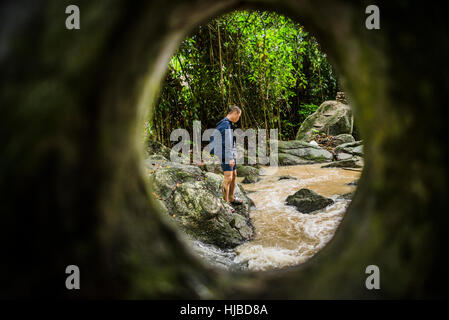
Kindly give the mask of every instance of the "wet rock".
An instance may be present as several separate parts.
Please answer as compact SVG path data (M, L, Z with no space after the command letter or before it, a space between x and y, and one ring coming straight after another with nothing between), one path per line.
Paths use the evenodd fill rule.
M304 148L319 148L319 147L310 143L304 141L298 140L291 140L289 141L278 141L278 146L279 150L299 149Z
M337 153L341 153L341 152L353 155L362 156L363 156L363 147L362 143L364 141L360 140L358 141L346 143L339 145L335 148L335 152Z
M214 163L210 164L202 164L198 166L202 171L214 173L218 174L222 174L223 172L220 164L217 164Z
M332 153L318 146L303 141L295 140L290 141L278 141L278 160L280 165L288 165L305 164L319 162L324 162L331 161L333 157Z
M351 134L353 126L352 116L352 112L349 105L336 101L326 101L321 104L319 108L303 122L296 135L296 140L308 141L313 140L314 135L317 133L324 133L335 136L341 134Z
M355 193L355 191L354 191L352 192L351 192L344 194L340 196L339 197L339 198L347 200L351 200L353 197Z
M289 165L306 164L311 163L309 160L305 160L293 155L284 153L278 153L278 157L279 165L283 166L285 165Z
M260 181L260 177L256 175L257 176L252 175L250 176L245 177L242 181L242 183L246 184L255 183L259 181Z
M354 156L351 154L347 154L349 153L340 152L342 153L337 153L335 156L336 160L338 161L343 160L347 160L352 158Z
M356 141L342 144L337 146L334 150L335 154L335 158L337 161L325 167L342 167L359 168L363 166L363 159L361 158L363 155L363 147L361 139L360 141Z
M247 262L237 263L234 261L236 254L233 249L222 249L214 245L206 244L202 242L189 237L191 247L194 252L199 255L202 259L206 261L215 267L219 268L223 270L232 271L237 271L247 269Z
M239 177L258 176L259 174L259 169L251 166L241 165L242 166L237 166L237 173Z
M282 180L286 180L290 179L293 180L297 180L297 178L292 176L286 175L282 176L281 175L278 179L278 181Z
M295 206L301 213L309 213L317 210L322 209L335 202L331 199L324 197L309 189L303 188L296 192L295 194L288 196L286 200L287 204Z
M362 168L363 166L363 159L359 157L355 156L351 158L343 160L336 161L326 165L323 165L322 168Z
M260 178L259 173L259 169L254 167L248 166L238 166L237 169L237 175L240 177L245 177L242 182L243 184L259 182Z
M209 172L204 172L195 166L169 162L164 162L150 175L150 179L153 184L153 193L165 210L177 223L184 231L195 239L203 242L215 245L221 248L232 248L250 239L254 234L254 227L249 216L249 210L253 204L238 183L235 189L235 196L243 200L243 205L237 206L235 214L231 213L231 207L222 198L222 186L223 176Z
M332 146L336 147L337 146L346 143L350 143L355 142L355 141L354 137L350 134L339 134L341 135L334 136L332 140Z
M363 156L363 145L359 145L361 146L354 147L352 150L352 154L359 156Z

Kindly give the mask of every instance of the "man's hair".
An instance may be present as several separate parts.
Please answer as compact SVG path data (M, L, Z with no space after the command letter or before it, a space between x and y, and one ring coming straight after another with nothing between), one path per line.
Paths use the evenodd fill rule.
M230 105L228 109L228 114L230 114L236 111L240 113L242 112L240 108L238 106L234 105Z

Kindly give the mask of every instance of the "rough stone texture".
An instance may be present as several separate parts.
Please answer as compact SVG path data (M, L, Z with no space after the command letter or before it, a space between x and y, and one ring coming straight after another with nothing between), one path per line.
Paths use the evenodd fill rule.
M350 134L339 134L341 135L334 136L332 140L332 145L335 147L342 144L347 143L355 142L355 141L354 137Z
M260 169L249 166L243 165L238 165L237 168L237 173L239 177L256 176L260 175L259 174L259 170Z
M260 177L256 175L248 175L250 176L246 176L242 181L242 183L247 184L251 183L255 183L259 181L260 181Z
M145 161L145 163L150 164L156 164L162 162L167 161L169 160L162 155L158 154L151 154Z
M116 0L80 1L82 29L69 32L65 27L65 7L71 2L51 0L45 2L14 0L3 0L0 6L2 33L0 40L0 138L0 211L2 215L0 247L4 259L0 265L0 297L115 298L247 298L329 299L430 298L448 297L447 227L449 223L447 208L448 189L447 102L448 49L446 12L435 3L425 3L397 1L382 1L381 30L364 29L366 3L340 0L306 1L289 0L219 1L156 0L143 2ZM142 109L154 106L169 58L188 31L211 17L243 7L279 11L304 24L325 48L351 101L355 117L364 140L366 164L354 198L333 239L312 259L298 267L284 271L260 274L219 272L202 263L187 250L175 225L165 218L144 179L141 167L142 155L136 143L136 133L143 132ZM66 290L64 269L70 264L79 265L82 275L81 290ZM365 290L366 265L375 264L381 267L381 290Z
M333 199L326 198L309 189L303 188L296 192L295 194L288 196L286 200L287 204L295 206L301 213L309 213L317 210L322 209L334 203Z
M363 159L359 157L355 156L348 159L341 160L335 161L329 164L322 166L322 168L362 168L363 166Z
M236 186L235 195L244 201L243 205L239 207L239 212L231 213L230 208L222 199L222 193L221 189L223 177L213 173L203 173L197 166L184 165L170 162L166 162L155 170L151 177L154 185L154 195L162 201L168 212L175 220L181 228L195 239L224 248L234 247L251 238L254 232L254 228L249 217L249 211L251 202L240 188Z
M344 153L345 152L340 152L335 155L336 160L338 161L342 160L346 160L352 158L353 156L352 154Z
M210 172L218 174L222 174L223 172L220 164L204 164L199 166L200 169L206 172Z
M332 153L318 146L303 141L294 140L290 141L278 141L278 160L280 165L291 165L331 161L333 157Z
M362 141L354 141L356 142L351 142L342 144L337 146L334 150L336 154L342 153L349 154L356 156L363 156L363 148Z
M293 180L297 180L297 179L296 177L292 177L292 176L287 175L285 176L281 176L278 178L278 182L280 180L289 180L289 179Z
M352 112L349 106L336 101L326 101L321 104L319 108L302 123L296 135L296 140L309 141L313 139L315 132L328 134L333 136L341 134L351 134L353 126Z

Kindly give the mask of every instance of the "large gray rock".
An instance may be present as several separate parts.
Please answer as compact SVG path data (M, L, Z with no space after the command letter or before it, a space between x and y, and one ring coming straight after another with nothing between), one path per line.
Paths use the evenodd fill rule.
M204 171L206 172L210 172L218 174L220 174L222 173L222 169L220 164L210 163L212 164L205 164L199 165L199 168Z
M284 176L280 176L278 179L278 181L283 180L297 180L297 178L289 175L282 175Z
M340 152L335 155L336 160L338 161L343 160L347 160L352 158L353 156L352 154L344 153L345 152Z
M251 166L241 165L242 166L237 166L237 172L238 176L243 177L258 175L259 175L259 169Z
M361 140L353 142L347 143L346 143L339 145L335 148L335 152L338 154L339 153L344 153L359 156L363 156L363 149L362 140Z
M334 203L333 199L326 198L309 189L303 188L296 192L295 194L288 196L286 200L287 204L295 206L301 213L309 213L317 210L322 209Z
M316 145L312 144L303 141L295 140L290 141L278 141L278 157L279 165L288 165L305 164L319 162L325 162L332 161L333 157L332 153Z
M256 175L250 175L246 177L242 180L242 183L247 184L251 183L255 183L259 181L260 181L260 177Z
M355 142L355 141L354 137L350 134L340 134L338 135L333 137L332 142L332 146L336 147L337 146L346 143L350 143Z
M244 183L254 183L259 181L260 180L260 176L259 175L260 169L250 166L238 166L237 169L237 175L240 177L245 177L245 179L241 182Z
M353 125L352 112L349 106L340 102L334 101L326 101L321 104L321 106L303 122L296 135L296 140L301 140L308 141L312 140L315 133L324 133L335 136L341 134L352 134Z
M254 234L254 227L249 216L249 212L252 202L246 195L240 184L236 186L235 195L244 201L243 205L236 207L236 212L232 214L229 205L222 200L222 176L214 173L201 171L197 166L187 165L170 162L163 162L156 167L150 177L153 187L154 194L160 201L160 205L164 207L164 211L172 217L184 231L195 239L224 248L234 247L252 238Z
M357 156L350 157L352 158L336 161L326 165L322 166L322 168L362 168L363 166L363 159Z

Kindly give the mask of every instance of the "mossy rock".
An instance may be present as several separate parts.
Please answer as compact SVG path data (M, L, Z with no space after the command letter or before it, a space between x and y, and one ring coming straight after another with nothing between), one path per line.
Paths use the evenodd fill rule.
M168 162L155 170L151 177L151 181L154 187L154 194L165 208L165 212L169 214L184 231L195 239L224 248L232 248L250 239L255 231L248 213L253 203L238 184L235 189L235 195L244 201L235 213L231 213L231 208L222 198L222 186L223 176L208 172L204 174L198 167Z
M237 174L239 177L258 176L260 172L261 171L257 168L249 166L245 166L244 165L240 166L237 166Z
M333 101L324 101L317 110L307 118L301 125L296 136L296 140L308 141L313 140L313 138L316 133L324 133L336 136L340 134L352 134L352 112L349 106L340 102L331 100Z
M332 140L332 145L335 147L342 144L346 143L350 143L355 142L355 141L354 137L350 134L339 134L341 135L334 136Z
M355 156L351 158L343 160L336 161L323 166L321 167L324 168L362 168L363 166L363 159L359 157Z

